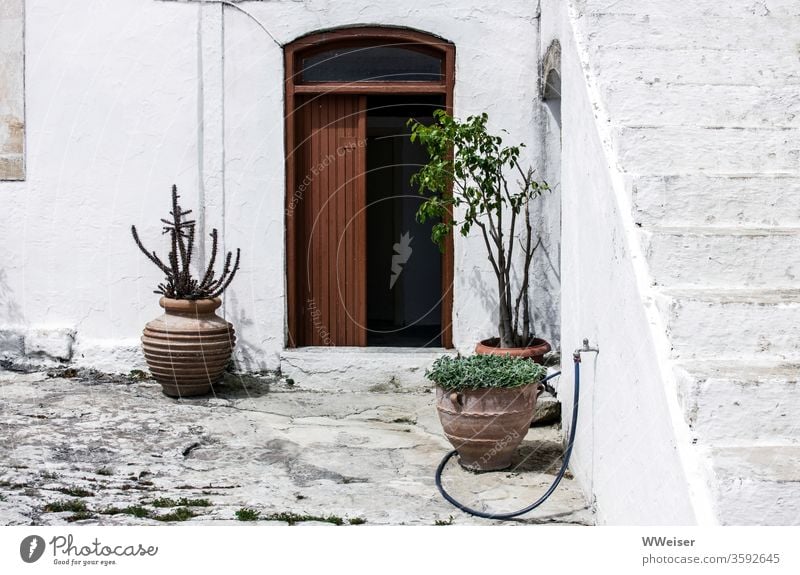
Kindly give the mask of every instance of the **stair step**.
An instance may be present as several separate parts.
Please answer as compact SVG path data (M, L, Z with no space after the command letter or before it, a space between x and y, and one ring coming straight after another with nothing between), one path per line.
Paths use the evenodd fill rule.
M800 158L800 128L733 128L670 126L631 126L616 129L614 139L620 165L631 173L668 174L677 172L696 173L704 171L753 173L758 171L775 172L788 172L797 169ZM800 84L800 70L796 82Z
M736 447L716 448L709 451L715 477L716 508L721 523L727 525L797 525L800 521L800 445L787 446Z
M774 18L800 15L800 4L795 0L770 0L762 5L756 2L721 2L717 0L696 0L681 5L680 15L681 23L705 16L740 17L750 19L754 17L760 18L770 16ZM592 13L633 14L671 16L674 23L676 16L675 4L661 0L576 0L575 4L580 13Z
M779 18L755 17L750 13L716 15L703 11L692 17L692 26L676 26L674 10L667 13L647 12L642 14L598 12L585 15L589 41L592 45L601 46L666 49L705 48L735 50L750 46L753 38L780 38L787 43L800 43L800 14L786 14ZM690 6L681 9L681 14L685 16ZM655 112L651 106L651 113Z
M795 51L788 43L776 45L771 51L755 46L727 50L708 48L689 48L663 49L632 47L592 46L591 69L603 78L630 84L636 83L647 84L685 85L756 86L775 87L800 84L800 70L797 65ZM690 133L678 142L683 145L684 153L696 148L687 146L687 142L695 142ZM749 65L742 65L742 61L747 61ZM661 153L661 159L669 159Z
M625 82L627 83L608 83L602 87L602 97L607 104L610 117L618 125L700 126L707 127L752 128L771 127L800 128L800 116L795 112L800 106L800 95L796 86L780 86L700 85ZM654 108L650 103L656 101L660 104Z
M656 302L665 320L672 344L672 356L677 359L723 359L800 360L800 289L713 289L693 288L689 289L661 289Z
M725 175L694 174L690 175L636 176L633 180L634 219L643 226L655 225L713 225L800 226L800 177L796 174L757 174Z
M800 408L800 363L783 362L702 360L704 361L675 362L676 377L681 385L681 392L687 420L700 445L711 444L718 446L725 444L750 445L765 444L796 444L800 438L798 431Z
M643 229L643 237L652 275L657 284L672 287L694 286L715 287L740 286L754 288L790 288L797 285L800 277L800 228L704 227L652 227Z

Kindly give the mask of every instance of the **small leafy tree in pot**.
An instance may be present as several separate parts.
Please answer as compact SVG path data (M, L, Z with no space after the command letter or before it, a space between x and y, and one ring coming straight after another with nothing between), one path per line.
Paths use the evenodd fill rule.
M539 242L534 243L533 231L530 219L530 201L548 189L547 183L535 180L533 168L523 168L519 160L522 144L515 146L504 145L501 137L489 133L487 126L488 117L485 113L459 121L442 110L435 110L433 124L426 125L411 119L411 141L418 141L428 152L429 160L411 179L421 193L429 196L418 209L417 218L421 223L431 219L438 221L432 228L432 240L442 248L446 238L456 227L466 237L474 227L479 230L497 281L499 343L501 348L518 348L530 345L534 337L529 299L530 286L529 275L534 252ZM515 257L522 258L522 267L517 286L512 275ZM460 220L454 217L452 208L460 208ZM521 253L515 253L517 246Z
M172 209L169 219L162 219L164 234L169 236L170 250L165 260L145 248L135 226L130 227L134 241L147 258L165 274L165 279L154 292L163 295L159 302L166 312L145 326L142 338L142 347L151 374L160 383L165 394L176 397L200 395L210 392L212 384L221 379L231 358L235 339L233 326L214 312L221 304L219 297L230 284L239 268L240 252L237 248L234 261L232 252L227 253L219 277L214 270L218 249L218 233L216 229L211 232L212 248L207 268L200 278L193 277L191 267L195 244L196 221L187 219L192 210L183 210L179 204L178 187L172 186Z

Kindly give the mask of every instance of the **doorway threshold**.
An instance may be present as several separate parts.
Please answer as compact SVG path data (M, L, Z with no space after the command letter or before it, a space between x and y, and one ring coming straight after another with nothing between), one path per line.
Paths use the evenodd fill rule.
M436 348L363 347L316 347L289 348L280 353L281 374L292 381L298 389L327 391L366 392L416 392L433 388L432 384L425 378L425 370L431 366L434 360L442 355L455 355L456 351L452 349Z

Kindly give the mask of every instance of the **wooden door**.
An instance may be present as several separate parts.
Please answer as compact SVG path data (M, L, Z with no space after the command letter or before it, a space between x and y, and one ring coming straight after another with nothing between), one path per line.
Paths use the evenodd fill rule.
M367 342L366 295L366 198L365 179L366 157L366 97L357 95L322 95L310 97L298 103L295 120L297 136L295 182L296 213L294 217L297 228L296 241L297 317L298 333L289 335L300 346L365 346Z
M306 199L305 187L324 194L330 184L317 177L310 178L308 185L304 183L313 165L311 156L321 159L320 149L324 146L331 150L330 136L308 137L312 125L325 126L324 116L344 117L339 113L349 110L359 119L347 128L352 119L337 123L332 130L359 134L361 143L366 130L365 111L366 95L442 95L445 99L445 110L453 112L456 46L435 36L416 31L392 27L369 27L357 26L309 34L290 43L284 48L285 78L286 215L287 347L315 345L366 345L366 294L365 215L360 211L351 225L345 226L344 245L353 261L345 264L344 296L335 310L330 307L330 293L319 283L322 273L320 266L330 268L330 260L308 248L320 247L305 228L309 214L319 209L318 198ZM361 71L340 67L331 70L327 80L306 76L311 67L323 65L317 57L332 50L359 53L361 49L385 48L388 42L398 49L407 48L440 60L439 74L433 74L426 68L422 79L400 81L397 75L388 74L384 80L377 79L368 60ZM447 240L442 263L442 345L452 348L453 249L451 233ZM362 146L346 159L336 160L333 178L338 182L356 164L365 168L366 153ZM364 177L357 177L348 190L344 208L351 200L363 207L366 200ZM331 213L319 219L325 225L330 225ZM339 311L345 311L346 323L339 322ZM336 261L334 267L339 275L340 262ZM323 58L325 62L334 62L334 58ZM309 312L309 299L315 307Z

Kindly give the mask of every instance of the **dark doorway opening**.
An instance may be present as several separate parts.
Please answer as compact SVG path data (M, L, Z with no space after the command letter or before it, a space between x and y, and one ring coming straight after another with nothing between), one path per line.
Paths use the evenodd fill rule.
M418 207L424 199L410 182L411 177L428 158L421 145L410 141L409 117L424 123L432 122L433 110L445 108L445 97L437 95L398 95L394 96L368 96L367 101L366 195L367 207L367 345L394 347L442 347L442 274L443 256L438 248L430 239L433 222L419 223L415 218Z

